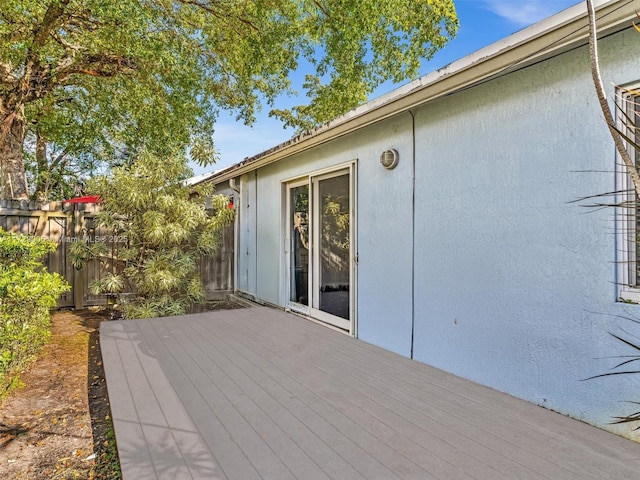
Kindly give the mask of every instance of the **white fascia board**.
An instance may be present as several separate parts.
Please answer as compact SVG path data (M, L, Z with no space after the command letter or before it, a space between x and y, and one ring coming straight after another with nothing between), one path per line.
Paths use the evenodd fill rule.
M193 186L205 182L209 179L217 174L219 172L208 172L203 174L202 174L191 177L183 181L183 185L186 186Z
M234 169L235 165L231 165L211 172L208 172L188 178L183 182L184 186L195 186L204 183L209 183L212 179L216 179L216 184L218 183L217 178L225 174L228 170Z
M586 43L588 38L588 21L586 1L574 6L490 45L350 111L310 132L299 135L268 150L234 165L212 178L213 183L219 183L317 146L369 125L481 82L525 67ZM640 0L594 0L598 22L598 32L601 36L630 27L640 7Z

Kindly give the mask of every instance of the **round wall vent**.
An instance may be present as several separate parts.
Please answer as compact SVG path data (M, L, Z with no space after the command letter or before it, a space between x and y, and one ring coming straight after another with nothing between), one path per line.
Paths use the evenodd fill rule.
M381 155L380 159L380 163L387 169L393 169L397 164L399 159L398 152L394 149L385 150Z

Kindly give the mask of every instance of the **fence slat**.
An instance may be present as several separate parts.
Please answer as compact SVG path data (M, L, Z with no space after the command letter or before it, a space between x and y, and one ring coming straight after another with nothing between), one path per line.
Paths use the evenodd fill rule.
M69 258L69 247L73 241L84 241L85 237L94 238L98 236L113 240L106 232L94 227L94 218L100 207L93 204L67 204L60 202L39 203L26 201L0 200L0 228L8 232L36 235L57 242L58 246L56 250L48 255L43 261L48 270L62 275L72 287L71 291L61 296L58 302L59 307L74 307L78 309L89 306L106 304L106 297L89 294L89 285L111 271L112 260L102 261L95 260L90 262L81 270L74 269ZM203 258L200 263L199 268L207 299L218 299L234 291L234 224L226 227L222 237L222 244L215 256Z

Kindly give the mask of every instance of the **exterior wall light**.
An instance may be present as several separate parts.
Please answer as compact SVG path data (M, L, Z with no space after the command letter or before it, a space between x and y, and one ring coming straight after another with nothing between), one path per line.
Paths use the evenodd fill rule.
M398 164L399 158L398 152L394 149L390 149L383 152L380 157L380 162L384 168L391 170Z

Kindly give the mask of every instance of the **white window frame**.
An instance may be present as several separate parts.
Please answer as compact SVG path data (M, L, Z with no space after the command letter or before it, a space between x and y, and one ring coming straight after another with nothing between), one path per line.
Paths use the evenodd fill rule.
M617 300L625 302L640 303L640 283L637 279L637 272L640 265L637 258L639 228L637 224L638 207L635 206L635 197L633 184L620 156L616 151L616 201L617 206L615 220L617 235L616 255L618 295ZM630 90L639 91L640 84L632 84L616 90L616 102L618 106L617 117L617 126L621 129L625 129L625 124L621 118L621 111L629 111L630 101L640 102L640 95L631 95L626 92ZM633 152L636 161L640 161L637 152Z

